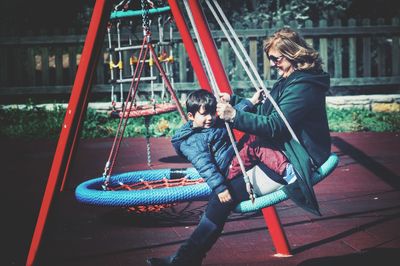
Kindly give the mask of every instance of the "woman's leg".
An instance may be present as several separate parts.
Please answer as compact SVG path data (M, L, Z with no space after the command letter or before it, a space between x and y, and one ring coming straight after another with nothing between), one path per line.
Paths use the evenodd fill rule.
M239 153L240 157L245 168L247 170L258 164L262 163L281 177L284 173L288 161L284 154L277 149L273 144L259 139L254 135L249 135L247 139L244 143L242 148ZM230 179L242 175L241 167L237 158L238 157L234 157L231 164L227 178Z

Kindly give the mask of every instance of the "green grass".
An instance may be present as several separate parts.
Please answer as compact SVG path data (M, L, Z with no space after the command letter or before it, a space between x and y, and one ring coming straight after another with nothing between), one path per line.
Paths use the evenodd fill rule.
M43 108L39 108L31 106L21 109L0 109L0 137L5 138L30 139L57 139L59 135L61 127L65 114L65 109L61 108L57 108L53 111L48 111ZM361 131L380 132L393 132L400 131L400 113L376 113L371 111L359 109L349 109L341 110L328 108L328 117L330 128L332 132L357 132ZM97 112L93 109L89 109L83 124L82 138L95 138L114 137L118 127L119 119L110 118L107 114ZM182 126L182 120L177 112L175 112L151 117L149 131L151 137L172 136L178 127ZM142 137L146 135L146 130L144 118L136 118L128 120L127 126L125 132L125 137Z
M328 108L328 118L330 130L334 132L362 132L360 131L369 132L395 132L400 131L400 113L398 112L384 113L386 112L373 112L368 110L358 109L347 109L343 110Z

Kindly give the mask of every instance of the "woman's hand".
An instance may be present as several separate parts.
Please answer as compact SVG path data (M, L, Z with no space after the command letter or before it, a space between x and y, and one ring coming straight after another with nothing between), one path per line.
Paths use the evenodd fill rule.
M232 199L232 198L228 189L225 190L218 194L218 197L221 203L226 203L231 201Z
M220 94L220 98L221 102L225 103L229 103L231 98L230 94L223 92L221 93Z
M251 98L249 99L253 105L255 105L259 103L263 98L263 92L260 88L260 90L257 90Z
M219 102L221 103L217 103L217 113L219 117L223 120L230 122L232 121L236 114L236 110L228 103Z

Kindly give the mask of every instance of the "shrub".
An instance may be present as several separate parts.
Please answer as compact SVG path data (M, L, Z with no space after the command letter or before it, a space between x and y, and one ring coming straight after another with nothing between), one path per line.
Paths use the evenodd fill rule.
M0 109L0 137L5 138L46 139L56 139L58 138L65 114L65 109L57 106L52 112L46 109L32 106L28 106L22 109ZM328 118L331 131L336 132L355 132L360 131L385 132L391 132L400 131L400 113L376 113L371 111L360 109L338 109L328 108ZM93 109L88 109L82 129L82 139L95 138L114 137L118 127L119 119L110 118L107 114L99 112ZM176 112L164 114L150 117L149 125L149 135L152 137L171 137L175 132L183 123L180 115ZM142 137L146 136L145 118L141 118L136 118L128 119L124 137Z

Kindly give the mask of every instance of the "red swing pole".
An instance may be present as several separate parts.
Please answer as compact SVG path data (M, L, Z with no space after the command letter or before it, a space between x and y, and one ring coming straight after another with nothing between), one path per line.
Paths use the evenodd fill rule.
M233 93L218 53L215 43L213 39L206 20L198 0L187 0L193 16L199 34L204 47L205 52L208 59L212 63L211 68L213 72L218 86L221 92ZM276 256L291 256L289 245L278 215L274 206L261 209L276 250Z
M97 61L102 47L105 34L106 24L110 16L112 5L112 1L102 0L97 0L94 7L92 16L85 42L80 63L77 72L63 124L53 160L42 202L27 258L26 265L29 266L33 265L38 251L49 210L53 199L54 193L61 177L66 177L68 170L76 145L83 118L87 108L88 96L92 83L93 74L97 65Z
M206 55L208 59L211 64L211 69L215 77L217 85L221 92L232 93L232 89L231 88L226 74L222 63L219 56L215 43L208 26L207 22L203 13L200 5L197 0L187 0L193 16L193 19L195 23L205 51Z
M168 0L168 2L178 30L179 31L190 60L194 71L198 79L201 88L211 92L211 87L204 69L199 55L196 48L181 11L180 10L176 0Z

